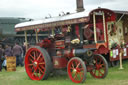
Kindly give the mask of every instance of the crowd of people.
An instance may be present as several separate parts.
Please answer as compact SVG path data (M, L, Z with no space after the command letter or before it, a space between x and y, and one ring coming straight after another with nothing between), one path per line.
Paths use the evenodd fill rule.
M24 63L23 62L26 50L24 49L26 49L25 46L26 45L20 46L19 43L15 43L15 44L16 45L12 46L8 44L7 43L3 49L2 45L0 45L0 71L2 71L2 68L5 68L5 71L7 69L6 66L6 57L15 56L16 58L16 66L20 66L18 65L23 66L24 66Z

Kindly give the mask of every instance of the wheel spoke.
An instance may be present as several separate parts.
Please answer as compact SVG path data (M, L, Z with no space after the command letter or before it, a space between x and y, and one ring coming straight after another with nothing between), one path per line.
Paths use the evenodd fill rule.
M30 57L30 60L33 64L33 61Z
M103 63L102 62L101 58L99 64Z
M33 71L32 76L34 76L35 70L34 68L34 73Z
M96 62L96 64L94 64L95 69L93 69L90 73L93 77L98 78L105 78L107 74L107 62L103 56L101 55L95 55L94 58Z
M98 78L100 75L100 73L98 69Z
M72 70L74 70L74 68L72 67L69 68Z
M41 62L43 63L39 63L39 65L45 64L45 62Z
M30 70L31 70L31 73L34 69L32 66Z
M33 66L33 64L28 64L28 66Z
M84 77L81 75L85 74L82 72L77 73L79 74L81 79Z
M94 74L96 74L96 68L94 71Z
M78 63L78 61L75 61L75 69Z
M97 65L97 58L95 60Z
M35 54L37 57L38 55L38 51L36 49Z
M40 59L38 59L38 62L45 62L43 57L40 57Z
M34 60L34 55L33 57L30 53L30 57Z
M43 69L44 69L46 68L41 65L39 66Z
M103 74L99 69L99 73L103 76Z
M77 69L80 65L80 62L79 62L76 67Z
M72 64L73 70L74 68L74 64L72 62L71 66Z
M39 71L39 78L41 76L40 69Z
M76 79L77 77L77 73L74 74L76 75L72 78Z
M36 77L38 77L38 75L37 68L35 72L36 72Z
M44 73L40 67L38 67L39 70L43 75Z
M102 68L104 65L105 64L101 64L100 67Z
M105 68L106 67L101 67L99 68L104 70Z
M34 51L34 61L36 58L35 52Z
M40 59L41 55L41 52L37 59L37 61Z

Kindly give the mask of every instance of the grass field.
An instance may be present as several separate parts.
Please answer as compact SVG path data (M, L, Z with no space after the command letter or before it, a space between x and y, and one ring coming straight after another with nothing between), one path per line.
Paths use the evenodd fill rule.
M58 75L49 77L47 80L37 81L33 81L30 79L29 78L26 73L24 67L17 67L17 71L15 72L7 72L3 69L1 73L0 71L0 85L128 85L128 60L126 61L124 61L123 64L124 69L123 70L119 70L119 67L117 67L109 68L108 74L106 78L104 79L96 79L91 76L90 75L88 72L87 77L87 78L85 82L81 84L76 84L71 81L68 77L67 75Z

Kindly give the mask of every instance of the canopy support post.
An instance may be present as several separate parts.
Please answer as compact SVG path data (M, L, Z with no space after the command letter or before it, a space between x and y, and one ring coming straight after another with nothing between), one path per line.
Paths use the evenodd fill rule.
M35 32L36 32L36 43L38 43L38 35L37 28Z
M27 36L27 31L24 31L25 37L25 38L26 50L27 52L28 47Z

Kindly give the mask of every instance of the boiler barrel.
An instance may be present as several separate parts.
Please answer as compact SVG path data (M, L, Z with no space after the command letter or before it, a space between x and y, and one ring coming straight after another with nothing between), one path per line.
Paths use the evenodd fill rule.
M74 49L74 54L76 57L79 56L84 56L88 57L92 56L93 52L89 49Z

